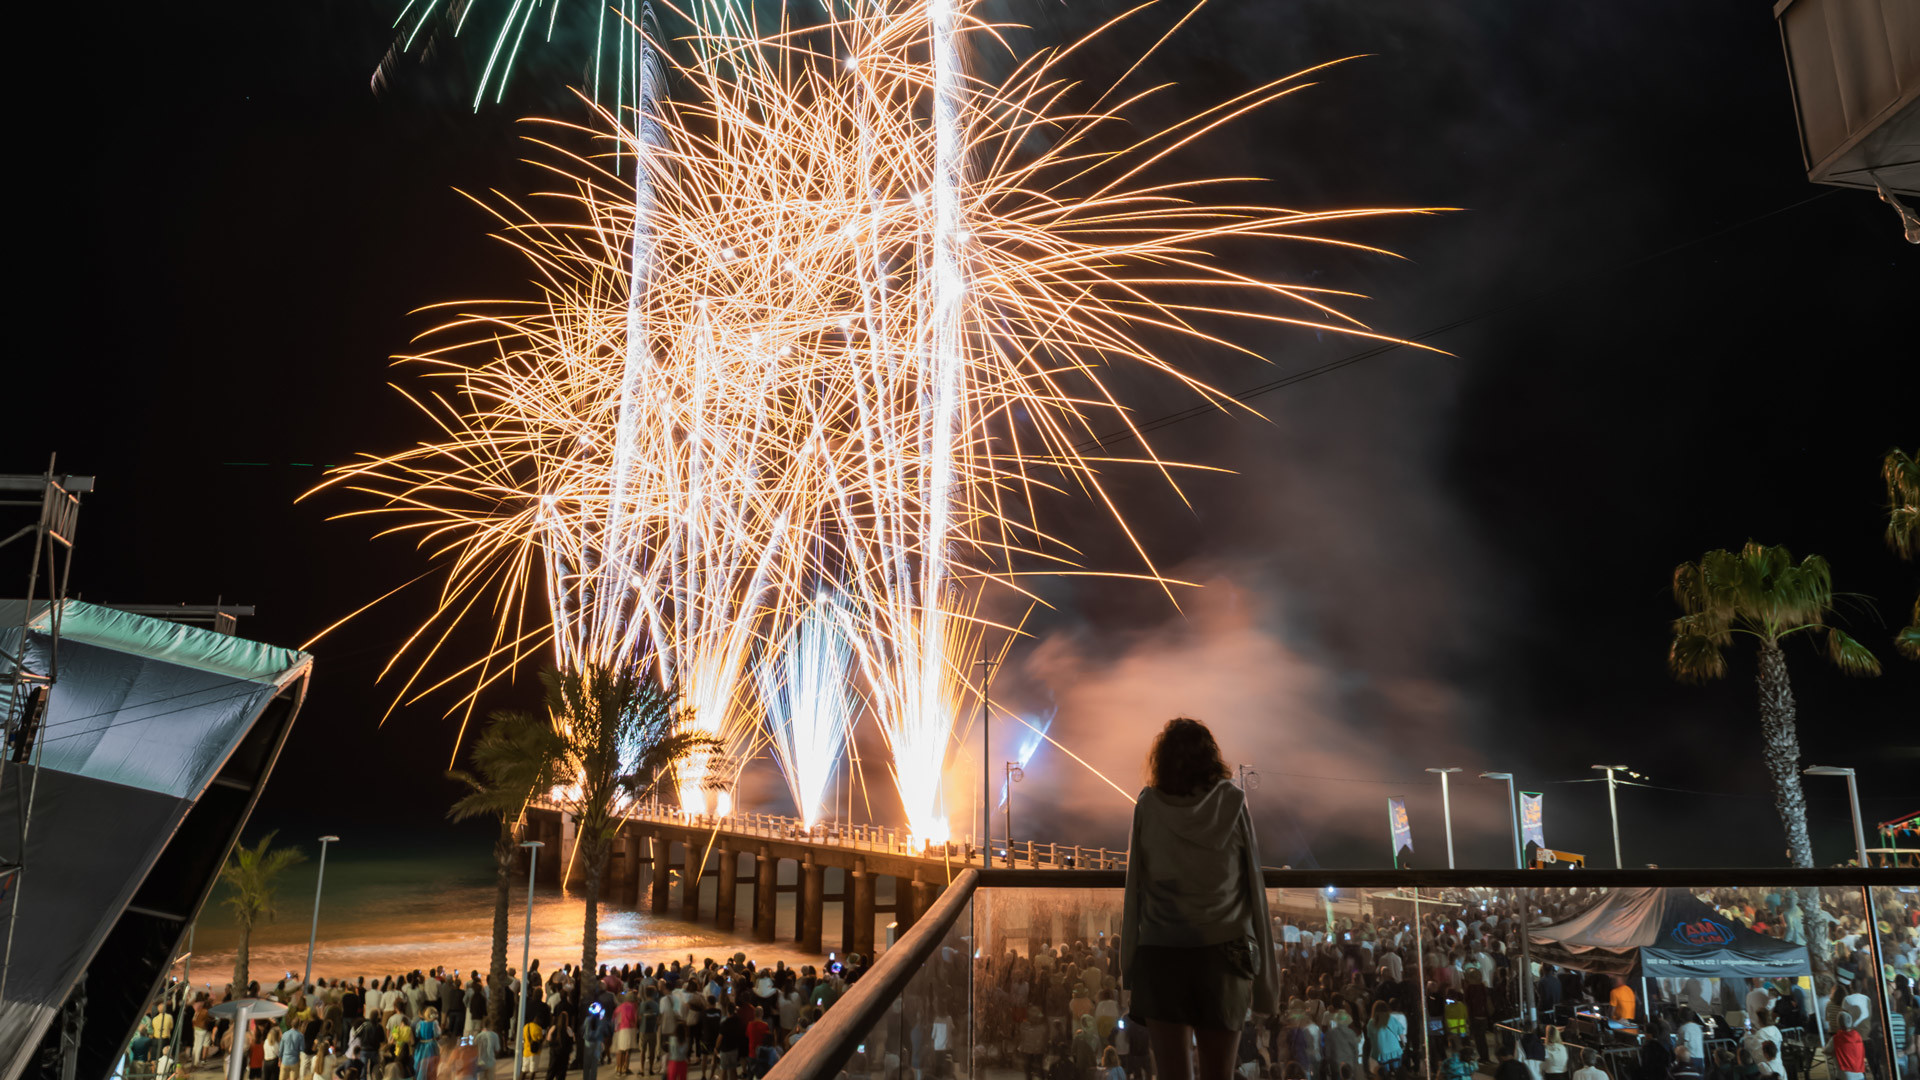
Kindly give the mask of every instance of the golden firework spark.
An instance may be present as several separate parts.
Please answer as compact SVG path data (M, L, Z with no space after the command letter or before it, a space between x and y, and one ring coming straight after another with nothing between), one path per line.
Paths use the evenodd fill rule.
M1075 449L1113 426L1140 434L1104 372L1130 365L1226 409L1237 403L1161 357L1170 339L1253 356L1223 325L1287 324L1387 340L1333 306L1348 293L1249 276L1221 257L1223 246L1284 239L1379 251L1329 234L1327 227L1408 210L1299 211L1229 198L1244 178L1167 176L1226 124L1305 86L1315 69L1255 88L1138 140L1127 123L1152 92L1084 93L1066 70L1075 52L1141 9L1072 44L1031 56L994 81L968 76L964 56L1008 50L1001 31L960 0L862 4L764 37L699 30L676 77L688 92L535 140L563 189L549 214L497 196L484 200L536 270L539 298L457 314L436 332L451 344L410 357L439 388L413 397L437 422L436 439L340 469L328 482L361 490L446 566L437 614L393 658L415 658L403 697L460 683L464 699L549 644L560 664L648 664L679 687L698 725L728 743L723 758L694 764L683 804L711 771L734 772L766 739L754 665L774 662L807 608L833 596L913 832L937 840L948 832L942 784L957 715L978 697L967 673L986 626L979 613L991 590L1020 591L1024 574L1075 570L1075 553L1042 525L1041 504L1057 492L1098 503L1139 553L1137 576L1166 584L1125 519L1108 477L1119 464L1175 472L1143 437L1131 457ZM479 618L493 627L490 648L451 671L432 663L457 625Z

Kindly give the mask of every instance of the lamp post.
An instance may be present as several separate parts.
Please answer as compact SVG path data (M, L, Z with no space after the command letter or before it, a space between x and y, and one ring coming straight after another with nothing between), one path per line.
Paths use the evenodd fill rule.
M1005 819L1008 842L1007 862L1009 869L1016 865L1011 813L1012 809L1012 784L1024 781L1024 771L1020 763L1010 761L1005 763L1006 779L1007 777Z
M1507 801L1509 811L1516 869L1524 869L1523 850L1520 833L1517 805L1515 801L1514 778L1510 772L1481 772L1480 778L1505 782L1507 787Z
M326 835L319 838L322 848L317 874L315 899L305 971L300 989L304 994L311 983L312 962L317 931L317 925L328 845L339 840L338 836Z
M1456 766L1445 768L1428 768L1424 771L1440 774L1443 799L1443 816L1446 833L1448 864L1449 869L1455 868L1455 862L1450 813L1450 799L1448 781L1448 774L1464 771Z
M1532 924L1531 913L1531 889L1519 890L1518 920L1521 926L1520 941L1521 951L1520 982L1522 994L1523 1025L1530 1031L1535 1020L1532 968L1529 945L1529 937ZM1482 772L1479 777L1490 780L1505 781L1516 865L1516 869L1525 869L1523 847L1513 774L1505 772Z
M996 661L983 656L978 662L984 669L981 697L980 723L982 730L982 751L981 755L983 795L981 807L982 817L982 845L983 867L991 870L993 863L991 845L991 782L987 764L990 760L989 701L992 674ZM1011 865L1011 837L1009 837L1009 865Z
M1814 766L1804 769L1804 775L1815 776L1844 776L1847 781L1858 865L1863 869L1868 867L1865 837L1857 791L1857 781L1855 769L1847 767L1823 766Z
M544 845L539 841L522 841L519 846L528 850L529 858L529 881L526 919L523 937L523 960L521 970L522 987L519 995L515 1028L511 1034L514 1059L513 1080L520 1080L522 1073L522 1064L527 998L534 990L529 976L531 927L538 850Z
M1863 870L1868 866L1864 829L1858 800L1856 771L1850 767L1813 766L1804 769L1804 775L1819 776L1843 776L1847 779L1858 863ZM1862 886L1861 897L1867 923L1873 970L1881 972L1885 963L1873 886ZM1886 1045L1887 1060L1892 1060L1895 1052L1888 995L1883 992L1871 995L1875 1000L1876 1018Z
M1591 769L1604 772L1606 777L1615 859L1615 869L1621 869L1623 865L1616 793L1617 788L1615 772L1625 772L1630 777L1640 776L1625 765L1592 765Z
M190 988L191 962L197 925L197 921L189 926L187 951L176 962L182 965L178 999L172 1010L172 1033L168 1055L170 1062L177 1068L184 1025L182 1017Z

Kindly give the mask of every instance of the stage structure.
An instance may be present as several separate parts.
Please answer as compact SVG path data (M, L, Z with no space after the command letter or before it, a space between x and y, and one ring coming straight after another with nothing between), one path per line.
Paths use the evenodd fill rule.
M0 861L10 869L4 888L7 952L0 994L0 1080L65 1072L61 1059L71 1054L71 1077L106 1078L123 1052L138 1018L158 991L271 771L304 697L312 659L305 653L107 607L60 598L0 601L0 684L8 688L11 744L0 778ZM23 687L32 694L27 708L15 707Z

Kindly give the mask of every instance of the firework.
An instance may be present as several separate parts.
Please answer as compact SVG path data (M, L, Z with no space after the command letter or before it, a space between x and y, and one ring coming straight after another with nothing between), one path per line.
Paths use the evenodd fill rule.
M862 705L852 685L852 631L845 605L829 591L818 593L776 650L766 653L755 672L766 715L771 747L781 767L801 819L809 829L820 819L834 770L846 746L853 721Z
M1246 276L1217 259L1221 244L1285 238L1377 250L1322 234L1323 227L1394 210L1295 211L1227 198L1235 179L1159 179L1162 163L1234 119L1306 84L1299 76L1257 88L1134 143L1118 139L1140 97L1113 90L1077 107L1063 61L1079 45L1035 55L992 84L969 76L960 58L1001 40L969 3L931 0L865 5L758 38L723 19L698 26L672 102L646 90L657 52L643 38L631 47L642 76L635 107L598 106L594 123L566 130L605 139L594 152L541 143L565 189L552 216L494 199L505 237L537 267L540 298L458 315L441 328L450 344L412 358L444 389L415 397L440 425L438 440L341 470L331 481L366 490L448 564L439 613L403 650L420 660L404 694L465 680L473 693L549 642L562 666L646 664L679 687L697 723L729 745L723 760L693 764L683 805L770 738L804 816L816 813L853 703L796 698L798 687L857 672L913 832L931 840L949 833L944 783L957 719L979 700L969 674L987 628L981 606L996 589L1018 594L1021 575L1074 569L1074 552L1049 535L1040 511L1058 493L1097 502L1140 554L1135 576L1161 582L1108 486L1111 469L1132 463L1174 475L1148 442L1130 459L1076 450L1100 430L1134 426L1101 373L1132 364L1222 407L1235 403L1160 357L1168 337L1253 355L1215 328L1224 318L1378 337L1332 305L1343 294ZM475 616L495 627L486 654L432 681L421 677L456 625Z

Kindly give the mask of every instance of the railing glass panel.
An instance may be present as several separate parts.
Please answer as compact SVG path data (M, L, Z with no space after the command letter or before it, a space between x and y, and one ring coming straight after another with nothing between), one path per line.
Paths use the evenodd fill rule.
M1612 1080L1669 1080L1680 1046L1702 1075L1765 1080L1841 1080L1852 1059L1843 1025L1858 1035L1867 1077L1892 1080L1887 1034L1900 1044L1892 1059L1914 1069L1916 932L1920 932L1920 889L1911 883L1876 888L1880 965L1861 886L1688 886L1674 873L1643 875L1655 884L1600 887L1566 882L1579 873L1539 871L1537 887L1269 888L1267 896L1281 981L1280 1008L1244 1029L1241 1075L1308 1080L1356 1079L1461 1076L1455 1059L1471 1052L1481 1075L1493 1076L1501 1047L1513 1048L1533 1077L1557 1080L1589 1063ZM975 892L970 1038L983 1076L995 1080L1108 1080L1107 1050L1127 1080L1157 1076L1144 1032L1127 1018L1131 994L1120 980L1121 887L1078 887L1055 878L1033 888L1001 884L1015 875L1001 874ZM1406 1036L1399 1066L1383 1070L1366 1048L1375 1009ZM1814 979L1803 942L1827 930L1822 919L1834 919L1830 955ZM1610 934L1623 943L1617 950L1593 947ZM1533 930L1523 945L1522 912Z

